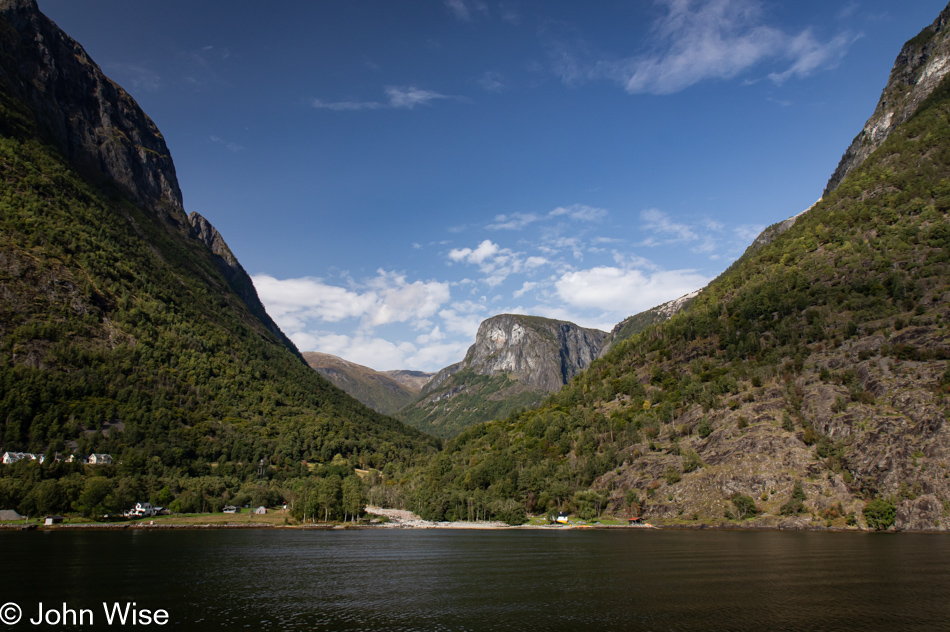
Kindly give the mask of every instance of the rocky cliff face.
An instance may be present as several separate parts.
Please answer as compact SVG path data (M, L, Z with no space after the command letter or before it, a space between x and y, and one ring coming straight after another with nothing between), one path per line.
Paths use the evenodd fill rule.
M164 139L156 126L126 91L110 80L80 46L40 12L34 0L0 0L0 14L5 19L0 36L0 82L7 93L29 107L41 130L84 175L96 181L113 183L138 203L163 215L173 223L188 229L174 166Z
M606 335L603 331L582 328L572 323L541 318L512 315L500 315L481 322L474 345L470 349L463 364L468 366L478 375L507 374L526 386L549 392L555 392L588 366L596 356Z
M913 116L920 105L933 91L950 70L950 35L946 26L950 18L950 4L931 25L927 27L917 36L906 43L898 55L886 86L874 113L846 151L825 189L823 196L835 190L846 176L858 166L876 149L880 146L893 130Z
M426 384L416 401L399 413L398 417L416 427L444 437L454 436L468 425L507 415L511 410L539 403L546 395L555 392L588 367L596 357L607 334L603 331L582 328L572 323L538 317L506 314L493 317L481 323L474 344L469 349L464 360L440 371Z

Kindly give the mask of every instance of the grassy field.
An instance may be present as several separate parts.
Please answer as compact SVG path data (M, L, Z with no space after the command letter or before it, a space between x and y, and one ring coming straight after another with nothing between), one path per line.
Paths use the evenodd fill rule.
M270 511L266 514L258 515L249 510L245 510L240 513L231 514L217 513L191 514L177 514L130 520L108 521L110 520L97 521L82 517L74 516L65 516L62 525L100 525L104 526L143 525L168 526L173 525L191 526L214 525L228 525L245 526L249 525L270 526L299 525L300 523L292 518L289 512L278 509ZM43 525L44 517L26 520L8 521L0 521L3 526Z

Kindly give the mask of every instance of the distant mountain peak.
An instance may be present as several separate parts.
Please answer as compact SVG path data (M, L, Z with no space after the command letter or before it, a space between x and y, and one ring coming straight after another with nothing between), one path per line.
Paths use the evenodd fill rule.
M420 376L432 376L419 372L379 372L371 368L352 362L331 354L310 351L302 354L308 365L338 387L367 406L383 414L393 414L412 400L420 390L403 379L398 379L390 373L415 373L417 382Z
M583 328L569 322L527 315L503 314L488 318L480 324L475 341L462 361L440 370L425 386L415 402L397 415L410 425L441 436L453 436L469 425L506 415L512 410L539 403L544 397L558 390L587 368L596 357L607 334L599 330Z

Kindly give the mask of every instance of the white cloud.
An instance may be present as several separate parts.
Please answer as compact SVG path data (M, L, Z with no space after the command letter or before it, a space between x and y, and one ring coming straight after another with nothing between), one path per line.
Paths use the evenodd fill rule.
M460 334L473 341L481 322L488 316L487 309L483 304L472 301L455 302L447 309L440 311L439 315L448 331L456 334Z
M433 372L460 361L463 359L468 348L474 341L474 337L471 341L463 342L450 342L426 345L407 358L403 366L399 367Z
M370 323L374 326L397 322L406 322L427 318L435 314L441 305L450 299L449 283L445 282L430 281L426 282L416 281L408 284L404 275L384 271L380 269L377 277L368 283L368 287L372 289L378 297L373 310L369 313Z
M786 70L769 74L773 81L780 83L792 76L805 77L817 70L836 66L856 38L845 31L827 42L818 41L809 29L794 35L764 23L765 14L761 0L657 0L657 4L665 8L666 14L654 23L652 51L637 56L618 60L587 61L592 55L582 43L570 47L558 45L553 47L555 70L565 84L574 85L587 80L604 78L616 81L629 93L672 94L708 79L729 80L765 61L790 64Z
M444 4L450 9L458 20L463 21L471 21L473 11L478 11L484 13L488 13L488 6L482 0L445 0Z
M754 224L752 225L742 225L735 228L734 233L739 240L747 245L748 245L767 227L764 225Z
M428 334L422 334L416 337L416 343L424 345L440 341L445 339L446 335L440 330L439 326L435 326Z
M142 65L135 64L113 63L106 63L102 65L109 73L109 75L121 80L123 85L130 88L131 92L157 92L162 89L163 83L162 78L155 72Z
M499 73L491 71L486 71L478 81L478 84L485 90L489 92L499 92L505 89L504 77Z
M490 240L484 240L474 249L469 248L453 249L448 253L448 257L451 261L477 265L485 277L481 280L493 288L502 283L511 275L522 271L524 266L519 254L509 249L504 249Z
M699 237L690 226L682 223L673 221L664 213L656 209L649 209L641 212L641 218L644 228L664 237L663 243L672 243L694 241ZM650 241L648 245L657 245L662 242Z
M410 343L396 343L377 337L352 336L317 332L298 332L289 336L301 351L317 351L334 355L355 363L370 367L378 371L396 369L408 368L407 359L417 353L418 349Z
M269 275L262 274L251 277L256 289L268 312L279 326L286 331L298 331L304 329L307 321L337 322L350 318L358 318L368 313L377 300L376 294L361 294L341 287L324 284L321 279L313 278L277 279Z
M629 314L635 314L683 295L706 285L709 279L693 270L658 271L648 275L640 270L601 266L590 269L567 273L555 282L555 286L558 296L567 303L576 307Z
M389 101L385 103L376 101L359 101L355 100L330 102L319 99L312 99L311 104L313 108L337 111L356 111L386 109L413 109L418 105L426 105L435 100L456 98L433 91L420 89L413 86L400 87L394 86L387 86L383 89Z
M390 103L391 107L396 108L412 109L418 105L424 105L434 100L451 98L439 93L410 86L401 88L400 87L388 86L385 91Z
M569 207L558 207L548 214L552 217L567 216L572 219L583 221L598 221L606 217L608 213L605 209L597 208L579 204L575 204Z
M532 223L536 222L542 218L537 215L529 214L515 213L511 215L497 215L494 219L495 223L487 225L485 229L492 230L519 230Z
M244 147L235 143L226 141L221 138L213 135L209 137L213 143L220 144L224 146L233 153L237 153L244 150Z
M316 278L279 279L263 274L252 277L258 293L268 312L282 329L291 333L313 329L313 323L333 323L352 318L360 318L363 326L369 328L396 322L410 322L420 321L433 316L450 297L449 283L433 281L417 281L410 283L400 274L378 270L377 277L367 282L363 288L349 289L327 284Z
M536 288L539 284L536 282L531 282L525 281L521 288L513 293L513 298L520 298L526 293Z
M544 220L554 218L563 218L585 222L592 222L599 221L606 217L609 213L604 209L579 204L575 204L568 207L558 207L543 216L532 213L514 213L510 215L496 215L493 223L486 226L487 230L520 230L531 224Z
M312 107L319 109L326 109L334 111L350 111L373 110L385 107L385 105L379 102L351 101L327 102L320 99L313 99L311 102Z
M836 67L847 52L848 48L859 38L848 33L842 33L827 43L822 43L816 40L809 29L791 39L788 45L793 61L792 65L784 72L769 74L769 78L779 85L791 77L806 77L819 68L831 68Z
M453 249L448 254L449 258L455 261L476 264L481 264L486 260L494 256L501 250L499 246L489 240L484 240L474 250L469 248Z

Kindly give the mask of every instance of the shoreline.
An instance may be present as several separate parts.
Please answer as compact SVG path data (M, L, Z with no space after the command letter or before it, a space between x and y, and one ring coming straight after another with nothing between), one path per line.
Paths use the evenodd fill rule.
M424 520L410 511L367 506L365 510L367 515L377 519L367 523L300 523L294 524L260 520L201 522L203 516L210 520L219 514L208 514L175 518L159 518L156 523L149 519L132 522L99 522L47 524L15 522L0 523L0 531L41 531L74 530L109 531L134 530L236 530L250 529L335 531L376 529L427 530L527 530L554 531L615 530L738 531L828 532L833 533L875 533L874 531L856 526L827 526L802 520L779 523L746 523L688 524L684 523L662 524L533 524L509 525L502 522L461 521L451 522L437 522ZM948 534L946 530L917 530L893 529L881 533Z
M461 523L443 522L417 525L372 524L280 524L250 523L205 523L201 524L177 523L146 524L142 523L89 523L48 525L38 524L0 524L0 532L21 531L98 531L151 530L163 531L174 530L291 530L314 531L400 530L452 530L485 531L519 530L524 531L661 531L679 531L813 532L869 534L877 532L859 527L833 527L811 526L784 527L773 525L711 525L707 524L687 525L528 525L502 525L487 523ZM934 535L947 534L946 531L930 530L926 531L892 530L879 533L929 534Z

